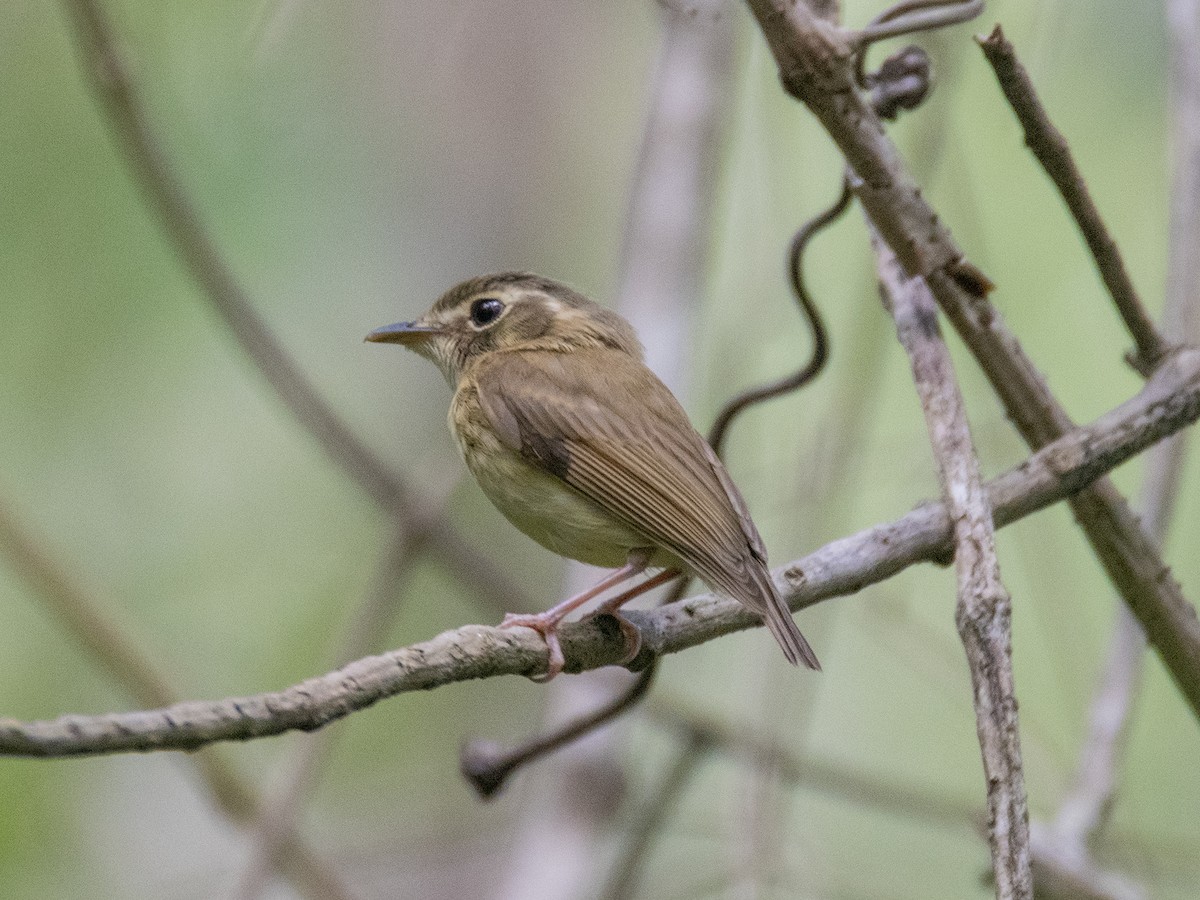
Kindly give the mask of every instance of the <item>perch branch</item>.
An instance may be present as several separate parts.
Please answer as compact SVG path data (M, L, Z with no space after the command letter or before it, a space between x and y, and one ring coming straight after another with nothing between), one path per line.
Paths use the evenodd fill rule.
M471 625L445 633L425 643L358 660L337 671L278 692L214 702L189 702L161 710L94 716L67 716L37 723L0 718L0 754L45 757L165 749L191 749L213 741L256 738L296 729L312 730L391 695L484 677L537 674L546 668L546 645L532 632ZM1074 430L987 484L996 527L1001 527L1074 494L1138 452L1200 418L1200 351L1185 349L1175 353L1154 374L1140 393L1091 425ZM777 572L781 589L794 611L832 597L851 594L917 563L942 559L952 552L951 523L943 505L929 501L898 520L836 541ZM648 611L630 611L627 616L642 632L644 651L631 665L644 666L653 656L680 651L728 633L760 625L758 619L735 601L706 594ZM625 641L611 620L603 617L563 628L562 641L569 672L619 663L625 654ZM1190 684L1200 693L1200 670L1185 671Z
M170 706L178 696L166 674L132 641L99 599L77 582L19 522L17 516L0 500L0 551L8 558L15 571L61 623L125 692L144 707ZM217 808L232 822L245 824L258 815L263 803L257 791L215 747L207 748L192 759ZM282 868L300 893L315 900L344 900L348 895L337 878L292 827L280 834Z

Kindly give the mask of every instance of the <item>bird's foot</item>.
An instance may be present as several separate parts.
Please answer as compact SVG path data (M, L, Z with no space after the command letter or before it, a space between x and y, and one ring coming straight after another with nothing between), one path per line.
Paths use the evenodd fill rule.
M564 670L565 659L558 636L558 628L562 620L561 616L546 614L521 614L507 613L498 627L502 628L525 627L541 633L549 652L546 672L540 675L530 675L530 680L539 683L549 682Z
M642 647L642 637L639 628L631 621L623 615L620 608L627 598L619 597L600 605L588 618L594 618L602 616L608 616L615 620L622 634L627 652L618 664L622 666L627 666L638 656Z

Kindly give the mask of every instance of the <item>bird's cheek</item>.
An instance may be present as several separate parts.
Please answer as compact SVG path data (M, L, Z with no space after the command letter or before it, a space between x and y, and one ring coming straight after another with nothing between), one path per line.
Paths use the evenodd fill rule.
M452 342L435 339L413 348L416 352L430 360L437 366L452 388L456 385L462 366L458 355Z

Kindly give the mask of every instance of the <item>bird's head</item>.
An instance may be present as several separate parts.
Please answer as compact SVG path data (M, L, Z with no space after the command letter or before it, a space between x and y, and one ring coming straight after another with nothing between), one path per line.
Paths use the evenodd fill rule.
M530 273L502 273L469 279L449 290L420 318L375 329L366 336L366 341L399 343L436 363L452 386L483 356L496 352L540 350L563 353L583 347L608 347L626 352L641 360L642 348L631 326L620 316L604 308L565 285Z

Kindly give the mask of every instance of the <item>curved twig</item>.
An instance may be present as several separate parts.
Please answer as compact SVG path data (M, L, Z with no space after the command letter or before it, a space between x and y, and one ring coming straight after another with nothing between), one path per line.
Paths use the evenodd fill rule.
M968 21L978 16L984 10L984 0L907 0L893 6L879 14L863 29L850 32L848 41L856 50L861 50L873 43L903 35L942 28Z
M852 197L848 181L844 180L841 193L833 204L800 227L792 238L788 255L789 278L795 296L810 327L813 339L813 349L809 360L795 373L770 383L749 389L729 400L718 414L708 434L708 440L719 457L722 453L724 439L733 420L749 407L800 388L820 372L828 358L828 335L816 304L806 289L802 269L803 253L814 236L834 221L846 210Z
M530 739L518 747L507 750L490 741L472 740L463 747L460 756L460 772L484 799L492 798L519 768L548 755L612 720L639 703L648 693L657 672L658 662L656 657L638 676L628 689L604 706L590 712L554 731Z

